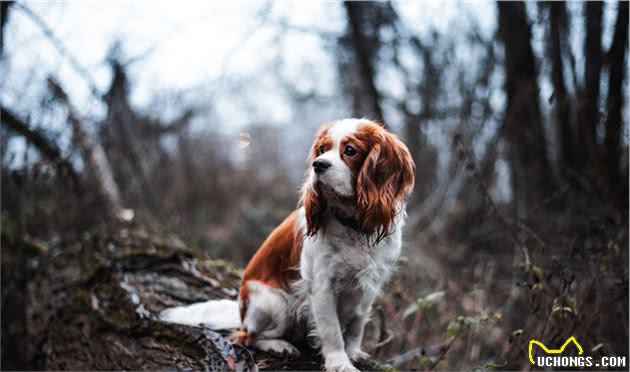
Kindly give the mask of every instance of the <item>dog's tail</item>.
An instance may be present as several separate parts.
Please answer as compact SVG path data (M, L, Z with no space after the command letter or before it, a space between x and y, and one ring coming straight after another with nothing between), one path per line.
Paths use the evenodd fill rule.
M168 308L162 311L159 315L160 320L167 322L194 326L202 324L214 330L222 330L239 328L240 324L239 308L238 301L222 299L223 300L214 300L183 306Z

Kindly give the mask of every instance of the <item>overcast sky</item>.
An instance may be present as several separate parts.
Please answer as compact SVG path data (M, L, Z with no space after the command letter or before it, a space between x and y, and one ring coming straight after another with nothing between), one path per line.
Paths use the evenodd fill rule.
M290 130L286 140L293 146L307 148L315 128L322 122L350 114L334 102L318 107L312 112L295 112L285 90L270 71L276 60L281 59L284 79L298 91L314 91L323 97L340 94L335 57L326 47L326 40L317 34L337 36L347 26L342 2L294 1L267 2L247 1L135 1L70 1L66 2L30 1L21 2L45 22L69 51L87 71L101 92L106 90L110 82L110 70L105 61L108 50L117 39L122 43L126 60L137 58L130 66L129 75L132 80L132 104L149 112L156 112L155 98L165 94L183 92L201 101L211 102L213 112L220 126L203 116L191 124L194 129L213 129L237 139L239 131L252 124L287 125L299 120L309 135ZM14 6L6 30L6 57L0 63L0 101L20 114L33 113L41 100L45 78L52 73L61 81L79 110L97 121L103 114L103 104L90 95L87 83L58 51L33 20L18 6ZM496 30L496 5L494 1L408 1L393 3L403 23L413 33L424 36L430 28L456 35L473 21L479 25L483 34L489 38ZM404 83L399 76L390 76L383 68L376 82L380 90L391 97L404 92ZM63 119L54 117L35 121L57 131L68 131L60 140L70 143L69 129ZM604 29L604 46L609 44L616 6L605 6ZM533 47L540 57L543 52L543 29L534 27ZM429 136L433 144L447 143L451 134L432 131ZM581 48L581 24L575 23L573 35L575 48ZM548 78L541 80L542 97L550 95L551 89ZM581 4L569 3L570 10L581 12ZM301 171L303 158L295 158L295 168ZM22 139L16 138L9 146L24 146ZM394 114L387 118L393 127L397 125ZM532 17L534 7L529 5Z
M310 29L338 34L345 26L345 16L340 2L250 2L226 1L222 2L190 1L73 1L69 2L23 2L47 23L67 48L89 72L101 90L105 90L109 82L109 70L104 62L106 54L115 39L124 42L125 54L130 57L144 55L143 59L131 66L134 86L133 99L136 104L145 105L155 92L165 90L184 90L217 83L222 76L245 77L260 74L275 55L274 35L282 29L279 25L287 24L299 29ZM10 56L10 65L5 60L2 65L3 85L2 99L7 105L14 101L23 101L28 92L16 92L32 79L43 79L50 73L54 73L65 85L79 107L87 107L89 94L85 82L58 53L36 25L19 8L15 8L9 21L6 42L7 52ZM471 15L479 19L486 32L491 32L495 26L494 4L490 2L405 2L395 3L400 15L413 30L422 31L434 27L444 30L456 15L465 17ZM288 29L289 36L280 52L289 69L299 73L303 64L314 64L333 72L335 68L319 37Z

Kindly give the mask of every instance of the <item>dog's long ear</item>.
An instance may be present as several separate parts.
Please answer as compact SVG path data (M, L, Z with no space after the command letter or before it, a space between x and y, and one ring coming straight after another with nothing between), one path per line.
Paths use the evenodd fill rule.
M357 178L357 219L362 231L373 238L377 242L389 234L395 217L400 210L403 200L412 190L414 185L415 167L413 160L406 146L395 136L384 131L379 131L371 136L371 148L362 166Z
M300 200L300 204L305 208L305 216L307 224L306 235L311 236L316 234L322 226L323 223L324 213L326 209L326 200L321 195L320 191L317 186L312 185L308 180L303 186Z
M307 178L302 188L299 205L304 206L307 225L306 235L309 236L315 235L323 225L324 213L327 207L326 201L323 197L319 188L309 177L312 177L312 170L307 173ZM309 166L318 156L320 146L326 146L330 140L326 136L329 125L323 125L317 133L309 154L308 161Z

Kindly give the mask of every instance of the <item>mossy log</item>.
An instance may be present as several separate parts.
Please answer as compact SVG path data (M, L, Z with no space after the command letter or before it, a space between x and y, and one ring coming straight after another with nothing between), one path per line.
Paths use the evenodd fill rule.
M294 359L260 352L229 343L225 335L208 329L163 323L157 319L157 314L166 307L219 298L236 298L241 272L222 260L214 260L188 249L182 241L173 236L137 226L115 226L84 234L83 238L77 241L57 244L37 259L34 277L28 283L25 303L26 315L27 358L30 368L54 370L322 370L321 356L306 345L296 345L302 350L301 357ZM371 362L357 367L367 370L382 369L377 363Z

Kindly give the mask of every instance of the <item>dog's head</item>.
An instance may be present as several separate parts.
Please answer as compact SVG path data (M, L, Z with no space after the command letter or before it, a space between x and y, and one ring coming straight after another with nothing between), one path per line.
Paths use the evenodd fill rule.
M309 161L310 165L303 189L301 201L305 208L308 235L313 235L323 226L326 213L331 208L342 210L356 220L359 231L378 240L389 234L396 214L400 212L405 198L413 189L415 168L413 160L406 146L395 136L376 123L365 119L344 119L324 125L317 134L310 153Z

